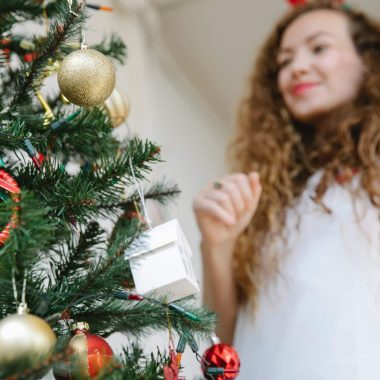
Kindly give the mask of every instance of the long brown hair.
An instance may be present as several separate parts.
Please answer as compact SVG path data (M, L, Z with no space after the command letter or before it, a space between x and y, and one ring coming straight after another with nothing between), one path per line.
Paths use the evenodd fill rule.
M338 171L347 170L355 167L361 170L360 181L374 206L380 209L380 24L362 13L332 1L316 0L309 4L298 6L291 10L280 21L263 46L256 62L255 68L249 82L249 91L240 104L237 130L229 148L229 154L232 170L247 173L253 170L259 171L263 191L256 213L250 224L238 239L234 252L235 264L235 274L240 303L256 307L258 290L278 269L278 259L273 260L270 271L264 270L263 262L269 255L269 242L282 236L285 224L285 214L287 209L293 206L305 188L308 178L323 167L323 174L315 192L315 201L323 206L322 197L334 179ZM344 14L349 20L351 35L356 48L361 57L368 72L356 101L344 118L337 119L337 127L333 132L316 135L310 127L306 128L289 116L277 85L278 69L276 59L284 30L300 15L317 9L329 9Z

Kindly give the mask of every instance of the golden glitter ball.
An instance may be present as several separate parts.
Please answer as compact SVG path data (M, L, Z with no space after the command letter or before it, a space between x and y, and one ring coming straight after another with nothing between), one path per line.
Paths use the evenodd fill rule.
M37 365L49 357L53 352L56 342L56 337L49 324L39 317L29 314L28 313L10 315L0 321L0 367L7 366L19 363L29 363L29 365Z
M123 123L127 118L130 112L130 101L127 95L123 90L115 88L109 98L105 102L104 104L110 118L113 127L116 127Z
M104 54L92 49L82 49L73 52L65 57L58 72L58 84L62 93L70 102L79 106L89 107L102 104L111 94L115 86L115 70L111 61Z

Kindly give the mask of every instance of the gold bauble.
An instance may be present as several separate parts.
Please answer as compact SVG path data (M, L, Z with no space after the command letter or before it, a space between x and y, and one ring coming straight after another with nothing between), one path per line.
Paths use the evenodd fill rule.
M49 357L53 352L56 342L56 337L49 324L39 317L29 314L20 312L19 314L10 315L0 321L0 367L8 366L20 363L27 363L31 366L37 365Z
M115 88L109 98L105 101L104 105L109 115L111 123L112 123L113 127L116 127L123 123L127 118L129 114L130 110L130 102L128 97L126 93L122 90Z
M111 61L104 54L92 49L82 49L73 52L65 57L58 72L58 84L63 95L71 102L77 105L88 107L102 104L111 94L115 85L115 70Z

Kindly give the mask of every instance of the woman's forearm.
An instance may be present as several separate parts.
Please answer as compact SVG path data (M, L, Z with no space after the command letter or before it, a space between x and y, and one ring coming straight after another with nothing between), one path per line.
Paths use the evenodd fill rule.
M237 296L235 282L233 273L232 256L233 245L225 245L218 247L211 247L202 241L201 246L203 261L203 300L205 305L211 310L218 314L218 322L216 332L222 342L232 344L238 307L237 302Z

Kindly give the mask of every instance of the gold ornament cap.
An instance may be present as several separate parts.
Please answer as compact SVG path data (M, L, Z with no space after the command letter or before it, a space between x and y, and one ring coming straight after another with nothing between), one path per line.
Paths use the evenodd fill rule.
M90 331L90 328L88 323L86 322L76 322L71 325L71 331L74 332L77 330L88 332Z
M20 302L22 303L19 303L17 310L17 314L19 315L23 315L29 313L29 309L26 303Z

